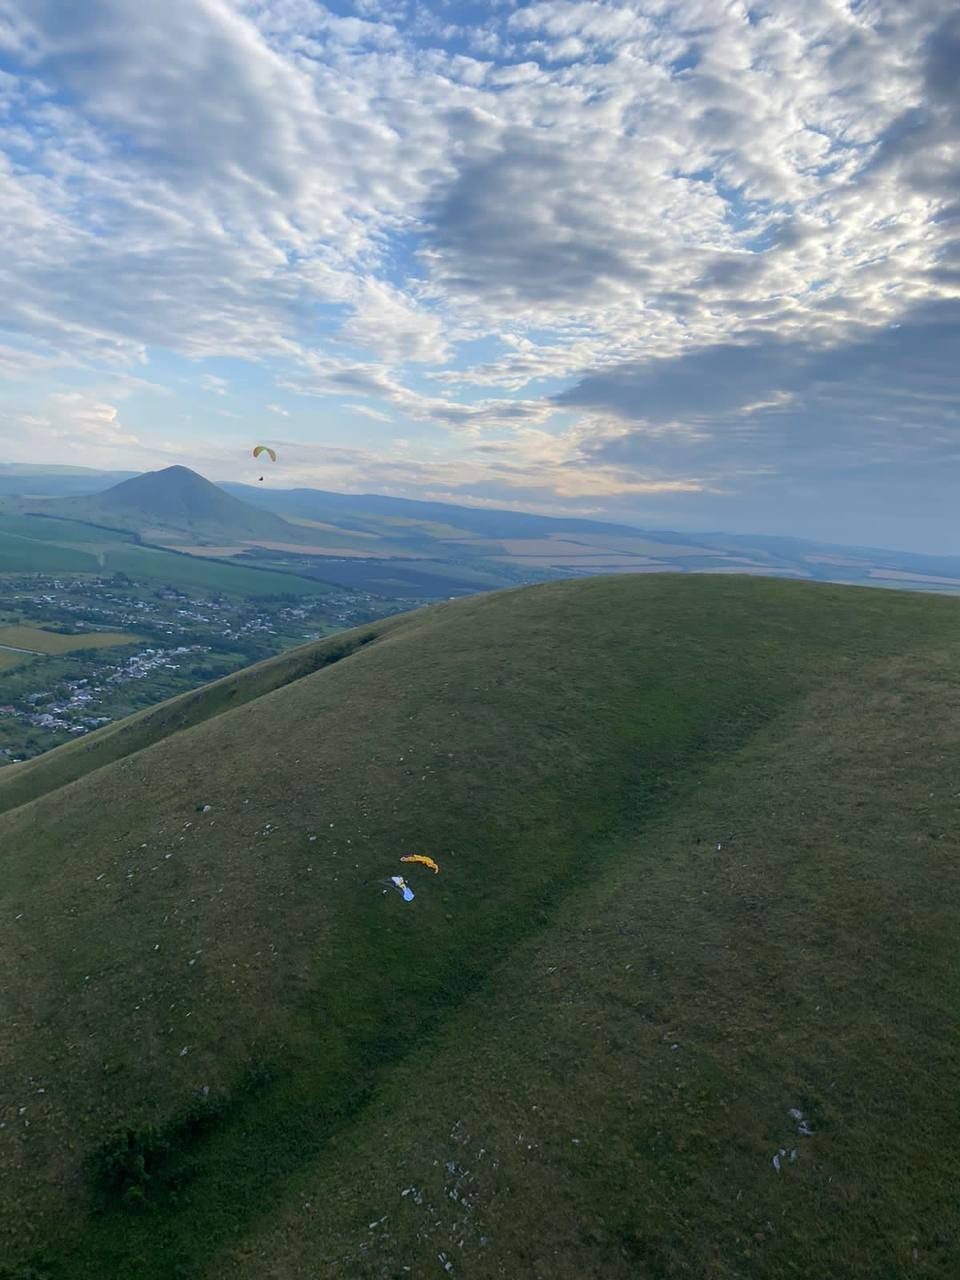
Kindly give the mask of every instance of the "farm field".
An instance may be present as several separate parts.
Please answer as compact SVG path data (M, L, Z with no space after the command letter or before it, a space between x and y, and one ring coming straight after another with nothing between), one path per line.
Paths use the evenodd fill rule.
M40 571L95 572L98 566L98 556L89 552L9 533L0 529L0 574Z
M113 573L122 572L133 578L149 578L186 590L203 589L237 595L273 594L318 595L328 589L321 583L290 573L268 571L229 563L220 564L153 548L119 545L102 553L97 566L100 570Z
M150 578L184 589L220 590L236 595L293 593L306 596L322 594L326 587L295 572L273 571L229 563L219 565L213 562L220 550L192 546L188 549L197 555L211 555L209 562L173 551L137 545L131 533L109 531L80 521L38 516L13 516L0 512L0 579L4 573L56 572L73 573L123 572L130 576Z
M0 510L0 533L63 546L74 546L79 544L79 549L83 550L83 544L92 543L132 542L132 535L116 530L110 530L71 520L31 515L20 515Z
M137 643L140 638L134 634L118 632L85 632L75 635L67 635L37 627L21 626L0 626L0 646L27 650L37 653L54 655L67 653L80 649L95 649Z

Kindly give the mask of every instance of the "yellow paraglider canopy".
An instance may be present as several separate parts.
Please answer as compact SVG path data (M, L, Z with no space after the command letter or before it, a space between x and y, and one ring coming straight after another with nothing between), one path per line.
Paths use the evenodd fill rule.
M406 863L420 863L432 869L435 874L439 874L440 869L437 863L431 857L418 854L409 854L401 857L400 861Z
M268 446L262 445L256 445L253 450L253 457L257 458L263 453L267 453L273 462L277 461L277 454L275 450Z

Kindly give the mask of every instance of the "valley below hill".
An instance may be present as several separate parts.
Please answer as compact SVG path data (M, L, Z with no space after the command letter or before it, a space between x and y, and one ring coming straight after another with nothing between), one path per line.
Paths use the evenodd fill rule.
M83 570L83 552L95 551L101 568L189 574L182 562L193 557L195 574L241 582L245 575L286 575L289 589L305 590L305 582L369 592L383 599L445 599L477 592L558 579L629 573L717 573L846 583L956 595L960 592L960 557L828 544L798 538L716 532L685 533L588 519L397 498L379 494L353 494L230 483L215 484L182 465L115 481L115 475L6 474L0 466L0 566L48 568L59 549L60 566ZM82 479L88 492L73 492Z

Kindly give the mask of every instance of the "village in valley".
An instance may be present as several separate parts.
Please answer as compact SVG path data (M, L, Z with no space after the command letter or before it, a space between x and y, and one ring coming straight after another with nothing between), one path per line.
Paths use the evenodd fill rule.
M419 601L391 601L363 592L337 588L317 597L280 593L271 596L241 597L216 592L190 593L156 581L138 581L122 573L102 576L33 573L0 577L0 764L20 762L144 708L288 648L336 631L418 605Z

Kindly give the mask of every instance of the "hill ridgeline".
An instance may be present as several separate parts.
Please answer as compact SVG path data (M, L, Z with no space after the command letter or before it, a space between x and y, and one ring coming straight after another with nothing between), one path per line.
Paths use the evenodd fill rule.
M176 465L161 470L136 476L93 496L50 500L37 507L37 512L132 530L148 536L168 533L195 536L207 541L257 540L298 541L302 532L274 513L256 508L225 491L188 468Z

